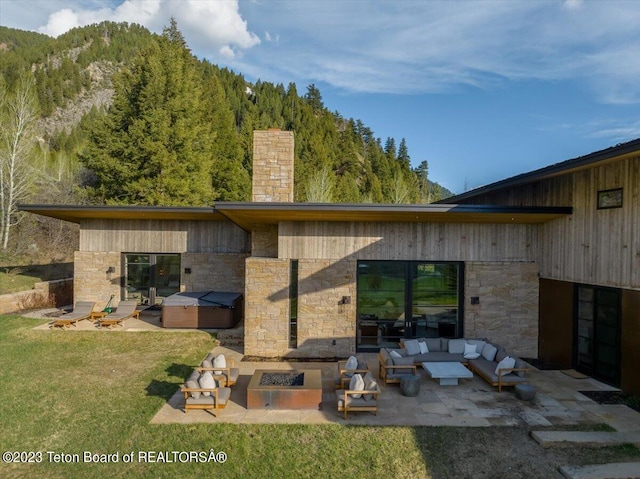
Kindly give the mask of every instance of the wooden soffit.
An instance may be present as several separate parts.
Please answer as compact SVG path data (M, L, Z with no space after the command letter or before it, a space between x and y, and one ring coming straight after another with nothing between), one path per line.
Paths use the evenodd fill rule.
M265 224L277 224L282 221L381 222L406 223L468 223L539 224L572 214L572 207L513 207L470 205L447 205L441 204L417 205L341 204L275 203L216 203L216 210L244 229L250 231L254 225Z

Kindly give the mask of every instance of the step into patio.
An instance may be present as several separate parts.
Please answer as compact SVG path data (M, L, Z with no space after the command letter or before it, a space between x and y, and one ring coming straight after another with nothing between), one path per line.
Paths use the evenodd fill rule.
M231 346L242 345L244 341L244 329L235 328L230 330L217 330L216 337L220 343L221 346Z
M531 436L543 447L566 447L577 446L590 447L615 446L625 444L634 444L640 447L640 431L607 432L599 431L532 431Z
M563 466L559 468L560 473L568 479L640 479L640 462L633 462L629 463L615 463L598 465L576 466Z

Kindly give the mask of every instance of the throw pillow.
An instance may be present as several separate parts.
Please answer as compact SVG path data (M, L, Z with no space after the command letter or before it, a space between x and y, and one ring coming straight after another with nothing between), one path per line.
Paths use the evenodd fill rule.
M202 361L201 366L203 368L212 368L212 364L211 361L205 359L205 360Z
M512 357L507 356L499 362L496 368L495 373L497 375L499 374L499 370L502 369L510 369L514 367L515 365L515 359L511 358Z
M224 355L222 354L218 354L220 355L216 356L213 362L213 367L216 368L226 368L226 359ZM224 371L220 370L214 370L215 374L219 374L217 375L223 374Z
M373 375L370 372L365 374L364 379L364 390L369 391L376 391L378 387ZM374 394L363 394L363 399L368 401L374 398Z
M501 347L498 347L498 349L496 355L494 359L496 362L500 362L505 358L508 356L505 349Z
M484 340L478 339L471 339L466 341L470 344L475 344L477 347L476 352L481 354L486 343Z
M359 374L354 374L354 375L351 379L349 387L349 390L358 391L363 391L365 388L365 384L363 379L361 375ZM357 398L361 398L363 394L354 394L350 397Z
M487 360L489 361L493 361L497 352L497 348L491 344L487 343L483 349L482 353L482 357Z
M199 389L199 385L196 381L192 380L187 380L185 384L186 388L191 389ZM201 395L201 391L192 391L190 394L192 398L197 399L199 399Z
M465 345L466 343L464 339L450 339L448 345L448 352L451 354L463 354L464 352Z
M427 346L426 342L419 342L420 354L424 354L429 353L429 350Z
M205 389L216 389L216 383L210 371L206 371L206 372L202 374L199 380L200 388ZM201 393L204 396L210 396L211 394L208 390Z
M518 369L524 369L528 368L528 364L520 358L514 357L515 361L515 365L514 367ZM524 377L525 375L525 371L518 371L514 373L520 377Z
M398 359L403 357L401 354L394 350L393 350L388 354L394 359Z
M420 354L420 348L419 344L417 340L413 339L414 340L409 340L404 342L405 347L408 355L415 355Z
M358 361L356 357L354 356L350 356L346 362L345 367L346 370L356 370L358 366Z
M470 344L466 343L464 347L464 351L463 355L465 359L474 359L478 357L479 357L479 353L477 353L477 345L473 344ZM475 357L470 357L473 356Z

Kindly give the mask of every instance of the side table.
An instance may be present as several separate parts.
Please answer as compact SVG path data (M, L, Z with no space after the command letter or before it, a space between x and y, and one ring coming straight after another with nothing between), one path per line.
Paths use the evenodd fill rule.
M400 383L400 390L403 395L409 397L413 397L417 396L420 390L420 376L407 376L401 378Z

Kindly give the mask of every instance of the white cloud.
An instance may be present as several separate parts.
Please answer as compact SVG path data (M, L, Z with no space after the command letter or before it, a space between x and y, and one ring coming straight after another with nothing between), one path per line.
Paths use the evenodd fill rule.
M564 4L563 6L567 9L572 10L577 9L581 7L583 3L583 0L565 0Z
M214 57L218 54L227 59L235 58L239 53L260 43L260 39L247 29L247 22L242 19L239 10L238 0L126 0L114 8L62 8L50 14L46 25L39 28L40 32L56 37L72 28L104 21L126 22L140 24L158 33L168 24L171 17L175 18L181 31L190 47L202 56L210 56ZM104 0L90 5L105 5Z
M434 1L426 2L316 2L280 1L275 9L271 3L252 3L252 28L280 35L276 54L253 56L235 64L241 71L254 71L258 76L286 81L292 79L325 82L345 90L375 93L436 93L467 86L489 88L500 82L526 80L579 80L590 86L601 102L627 103L640 101L640 83L638 79L640 40L640 2L611 1L603 2L584 2L572 0L562 3L551 2L478 0L463 2Z

